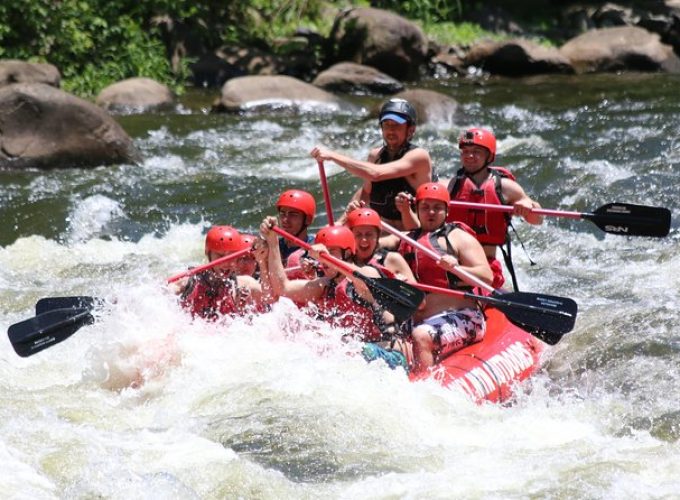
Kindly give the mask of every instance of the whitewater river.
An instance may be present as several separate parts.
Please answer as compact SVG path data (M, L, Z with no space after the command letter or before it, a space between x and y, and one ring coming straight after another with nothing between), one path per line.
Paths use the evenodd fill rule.
M673 215L671 234L665 240L605 234L590 222L548 217L541 227L515 223L527 252L515 243L514 254L521 289L574 298L581 307L574 331L546 352L543 368L509 405L477 405L433 383L409 383L403 374L357 358L357 346L340 343L338 332L304 319L286 302L254 320L213 325L189 320L163 285L166 278L202 261L203 234L210 223L229 223L253 231L284 188L299 187L315 192L321 214L314 227L326 223L316 165L307 152L318 142L361 158L381 137L367 111L379 98L351 98L357 110L325 114L208 115L205 111L218 92L188 93L175 114L118 117L143 153L144 164L80 170L0 172L0 497L29 499L232 498L436 498L680 498L680 256L678 251L680 200L680 79L666 76L602 76L490 81L481 85L463 81L425 84L458 99L461 113L418 129L416 141L430 151L440 175L448 178L459 165L455 138L464 126L481 125L493 128L499 138L498 164L510 167L528 192L547 208L590 212L611 201L668 207ZM32 316L34 305L42 297L79 294L107 298L94 323L65 341L29 358L18 358L7 339L7 326ZM359 183L336 167L327 165L336 215Z

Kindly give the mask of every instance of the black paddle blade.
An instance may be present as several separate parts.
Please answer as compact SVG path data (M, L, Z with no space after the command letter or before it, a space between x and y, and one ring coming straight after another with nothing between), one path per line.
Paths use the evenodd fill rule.
M572 330L576 319L578 306L572 299L563 297L542 294L523 292L512 292L502 294L494 293L488 301L504 313L509 320L549 345L555 345L564 335Z
M68 338L83 326L94 323L94 319L89 309L68 309L57 309L46 312L24 321L11 325L8 330L9 339L16 353L22 357L27 357L43 350Z
M38 300L35 306L36 316L55 309L67 309L67 308L92 310L97 306L101 305L104 301L103 299L89 296L68 296L64 297L48 297Z
M671 213L667 208L621 203L611 203L601 207L591 214L585 212L581 217L587 219L596 224L599 228L608 233L633 236L666 237L670 231Z
M371 292L375 300L386 310L393 314L397 323L402 322L412 316L425 297L424 293L407 283L398 279L382 278L369 278L355 271L354 275L364 281Z

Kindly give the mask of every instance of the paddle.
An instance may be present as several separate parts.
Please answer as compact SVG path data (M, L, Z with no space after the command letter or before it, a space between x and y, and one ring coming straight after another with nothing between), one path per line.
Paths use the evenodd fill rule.
M89 296L72 296L68 297L49 297L40 299L36 304L36 316L10 326L8 330L8 335L16 352L21 356L29 356L68 338L84 325L93 323L94 319L90 313L95 307L104 303L103 299ZM166 283L172 283L184 277L188 277L220 264L240 257L250 252L252 249L244 249L213 261L207 264L190 269L168 279Z
M462 297L491 304L505 314L510 321L531 333L536 337L550 345L556 344L564 335L573 329L577 312L577 304L571 299L540 294L523 292L511 292L490 297L457 290L448 289L417 283L410 283L415 287L425 292Z
M351 266L339 259L324 253L320 258L350 274L364 282L378 304L394 315L397 322L402 322L411 316L422 302L425 294L411 285L401 280L385 278L371 278L353 270ZM271 230L301 247L309 251L312 246L290 234L275 225Z
M521 292L507 293L493 288L458 266L453 271L462 279L469 284L483 288L491 293L492 297L484 297L490 303L495 299L504 308L504 312L514 308L514 313L508 315L508 319L544 342L553 345L559 341L563 335L573 328L577 312L577 305L572 299L549 295ZM382 228L422 251L434 260L438 262L441 256L435 251L423 245L385 222L382 222ZM468 294L469 298L483 297L472 294ZM422 290L424 285L415 285Z
M96 306L100 305L104 302L103 299L87 296L67 296L63 297L47 297L38 300L35 306L36 315L39 315L51 310L68 308L93 310Z
M211 268L217 265L222 264L240 257L247 254L253 250L250 248L246 248L214 260L204 265L198 266L166 279L168 284L172 283L186 277L194 275Z
M20 357L27 357L43 350L68 338L83 326L95 322L88 308L79 309L69 308L50 310L49 311L10 326L8 330L8 336L15 351Z
M531 209L532 213L540 215L555 216L576 219L585 219L594 223L602 230L608 233L621 235L636 236L664 237L668 235L670 229L671 215L667 208L621 203L610 203L600 207L592 213L586 213L545 209ZM513 206L450 201L450 205L466 208L513 213Z
M324 202L326 207L328 223L330 225L334 225L334 218L331 203L330 195L325 172L324 164L322 160L317 160L318 164L319 174L321 182L324 199Z
M86 296L66 296L62 297L48 297L39 299L35 306L37 315L56 309L64 309L68 308L77 309L85 309L92 310L96 307L104 304L104 299L96 297ZM302 266L294 266L285 269L285 273L293 273L301 270Z

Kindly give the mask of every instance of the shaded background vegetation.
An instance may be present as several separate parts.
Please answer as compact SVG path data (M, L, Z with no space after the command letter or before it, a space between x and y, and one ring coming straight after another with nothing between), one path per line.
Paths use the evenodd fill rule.
M329 33L335 13L339 9L351 6L372 6L393 11L418 22L430 37L442 43L469 43L480 37L492 35L474 22L474 13L482 9L500 8L525 22L530 31L546 40L559 36L553 29L558 22L556 10L572 2L551 0L484 1L448 0L379 0L369 1L315 0L255 0L235 2L219 0L0 0L0 58L53 63L62 73L64 89L82 96L94 95L106 85L133 76L147 76L169 85L179 93L187 81L189 57L172 67L169 55L168 28L180 24L188 27L202 47L212 50L224 45L253 46L275 51L274 39L290 35L298 28L306 28L325 36Z

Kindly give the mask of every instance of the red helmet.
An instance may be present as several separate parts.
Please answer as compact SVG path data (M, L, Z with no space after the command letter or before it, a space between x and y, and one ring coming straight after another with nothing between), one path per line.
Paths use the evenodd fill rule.
M361 226L363 225L375 227L381 230L381 220L379 215L375 210L368 208L358 208L350 212L347 217L347 226L351 229L357 226Z
M447 188L439 183L432 182L421 184L416 191L416 203L425 199L442 201L448 205L450 198Z
M286 191L281 194L276 204L276 208L285 207L296 209L304 213L307 219L307 224L310 224L315 216L316 208L316 204L313 196L309 193L305 191L296 189L292 189Z
M356 253L356 243L354 235L348 227L344 226L325 226L315 235L315 243L323 244L328 248L336 247L345 250L349 250L351 254Z
M205 243L205 253L212 252L222 253L238 251L249 247L237 230L230 226L214 226L207 232Z
M241 234L241 238L246 248L252 248L253 244L254 244L257 237L253 235L249 234Z
M481 128L469 128L462 133L459 139L459 150L465 145L477 145L483 147L489 151L490 153L487 163L494 161L496 152L496 138L491 131Z

